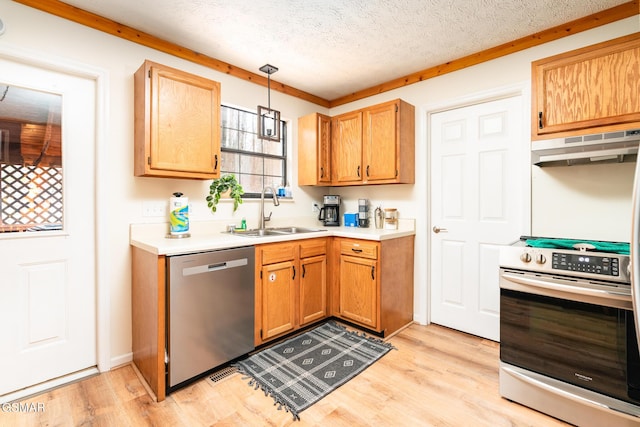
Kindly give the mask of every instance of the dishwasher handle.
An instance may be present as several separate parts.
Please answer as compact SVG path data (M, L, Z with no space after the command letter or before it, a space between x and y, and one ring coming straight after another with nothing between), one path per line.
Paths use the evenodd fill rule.
M197 266L183 268L182 272L184 276L188 276L205 273L220 271L238 267L246 266L248 262L247 258L242 258L240 259L233 260L210 264L206 264Z

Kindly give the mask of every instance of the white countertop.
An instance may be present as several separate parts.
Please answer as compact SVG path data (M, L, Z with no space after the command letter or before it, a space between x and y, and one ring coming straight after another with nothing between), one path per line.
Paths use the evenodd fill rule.
M130 245L137 247L158 255L174 255L269 243L332 236L379 241L407 236L415 235L415 221L411 219L399 219L398 230L377 229L373 227L366 228L350 227L327 227L315 225L309 225L303 220L290 220L285 223L271 224L267 227L296 226L323 230L312 232L278 236L246 237L225 233L225 221L217 221L198 222L190 224L190 237L180 238L167 238L168 230L168 224L130 224Z

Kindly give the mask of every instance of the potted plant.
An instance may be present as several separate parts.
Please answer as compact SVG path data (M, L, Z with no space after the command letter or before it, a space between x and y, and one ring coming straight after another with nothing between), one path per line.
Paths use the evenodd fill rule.
M238 182L234 174L226 174L217 179L212 180L209 190L209 194L206 198L207 204L214 214L217 210L217 205L222 195L229 192L229 197L233 199L234 203L233 212L237 210L242 201L241 197L244 192L243 187Z

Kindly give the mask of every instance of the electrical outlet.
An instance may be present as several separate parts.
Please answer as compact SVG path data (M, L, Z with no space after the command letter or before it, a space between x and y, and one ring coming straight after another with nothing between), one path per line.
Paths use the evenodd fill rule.
M319 211L319 206L316 202L312 202L311 205L312 205L311 210L312 213L315 213Z
M142 204L142 217L162 217L167 215L167 202L147 201L143 201Z

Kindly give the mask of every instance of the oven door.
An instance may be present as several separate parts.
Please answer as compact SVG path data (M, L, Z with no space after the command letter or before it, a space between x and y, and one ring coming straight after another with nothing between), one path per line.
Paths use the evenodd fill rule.
M616 288L608 289L606 282L584 281L543 274L537 274L505 269L501 269L500 274L500 329L500 358L502 362L519 367L568 383L633 403L639 402L631 398L627 377L627 330L633 326L630 296L619 292Z

